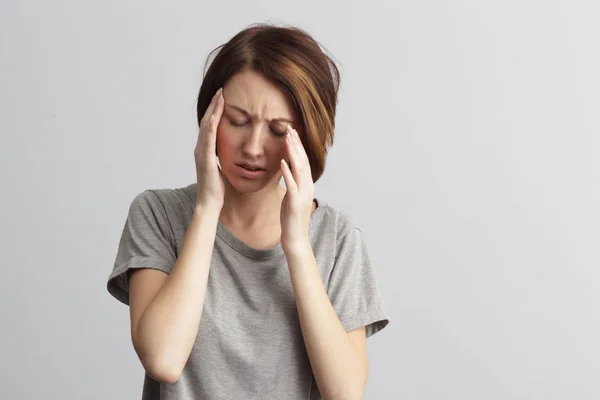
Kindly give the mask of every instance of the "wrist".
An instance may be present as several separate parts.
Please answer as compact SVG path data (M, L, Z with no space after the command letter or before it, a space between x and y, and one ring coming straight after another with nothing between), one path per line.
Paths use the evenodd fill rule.
M194 216L199 215L217 218L218 219L221 213L222 205L215 203L211 203L203 204L197 203L194 208L194 213L193 211Z
M282 243L282 247L286 256L300 257L305 256L312 253L312 247L308 239L283 245L285 244Z

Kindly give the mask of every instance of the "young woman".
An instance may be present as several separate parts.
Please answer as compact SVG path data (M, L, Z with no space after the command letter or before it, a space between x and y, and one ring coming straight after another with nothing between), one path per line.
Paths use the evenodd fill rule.
M129 209L113 270L107 282L108 292L130 307L132 344L146 372L142 399L361 399L369 371L365 340L389 323L362 233L349 216L315 197L314 184L323 173L327 151L332 143L340 72L312 37L298 28L261 25L247 27L220 48L203 78L197 105L199 131L195 154L197 183L174 189L147 189L135 197Z

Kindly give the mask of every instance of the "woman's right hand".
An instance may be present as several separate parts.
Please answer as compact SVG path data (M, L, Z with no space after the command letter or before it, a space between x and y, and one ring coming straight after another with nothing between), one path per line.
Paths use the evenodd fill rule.
M224 201L224 194L225 188L222 173L217 163L216 146L217 127L223 113L224 105L224 100L221 87L213 97L203 117L200 122L199 132L196 146L194 152L196 168L197 182L197 197L196 206L206 207L207 206L215 206L222 209Z

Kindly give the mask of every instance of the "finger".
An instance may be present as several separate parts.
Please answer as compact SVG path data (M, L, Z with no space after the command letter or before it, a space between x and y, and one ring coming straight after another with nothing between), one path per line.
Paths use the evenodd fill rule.
M214 95L205 112L199 123L199 129L197 141L197 146L203 146L204 138L205 135L203 133L207 126L210 126L213 119L212 115L213 115L215 105L218 101L220 93L223 91L221 87Z
M301 160L298 148L294 138L293 129L289 124L287 128L286 141L286 147L289 158L289 161L291 165L290 169L294 177L298 178L299 174L300 162Z
M213 113L213 115L215 115L217 120L220 120L224 110L224 106L225 102L223 90L224 89L220 88L217 93L217 97L216 102L214 106Z
M223 113L224 107L224 98L222 92L218 92L216 102L213 106L211 115L210 116L209 132L212 134L216 133L216 131Z
M206 145L209 151L216 153L216 139L217 129L221 118L223 113L224 105L224 99L221 88L217 93L216 103L213 105L212 112L210 115L209 123L204 134L205 145Z
M219 102L219 100L222 96L222 88L221 88L216 91L216 92L210 102L209 105L206 110L201 121L201 127L204 126L210 125L212 119L212 115L214 114Z
M295 181L300 188L309 183L308 180L312 181L310 166L308 157L298 135L297 131L290 127L289 129L290 135L289 142L290 142L288 146L291 146L289 154L291 159L292 167L292 171L294 175Z
M281 159L281 167L283 174L284 179L287 190L293 193L297 192L298 189L295 181L291 171L288 165L285 160Z
M293 139L299 154L307 163L308 161L308 157L303 144L301 140L297 131L293 128L292 129Z

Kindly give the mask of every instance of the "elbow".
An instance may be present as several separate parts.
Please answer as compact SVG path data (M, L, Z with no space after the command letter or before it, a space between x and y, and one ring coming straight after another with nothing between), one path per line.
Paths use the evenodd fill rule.
M362 400L363 398L363 394L362 390L361 392L353 391L355 392L347 392L330 396L323 396L323 400Z
M334 393L323 395L323 400L362 400L364 395L364 388L356 388L348 387L343 390L340 390Z
M139 341L133 340L133 346L144 369L149 376L160 383L174 383L178 381L182 372L182 368L178 368L174 362L158 354L150 354L140 346Z
M324 400L362 400L366 386L366 381L367 379L365 375L364 379L358 379L350 381L346 381L344 384L338 385L335 387L330 387L329 390L326 389L323 391L328 393L322 393L322 395Z
M171 364L163 362L152 362L145 368L146 372L155 380L162 383L166 383L170 384L174 383L178 381L180 377L182 372L180 368L174 368Z

